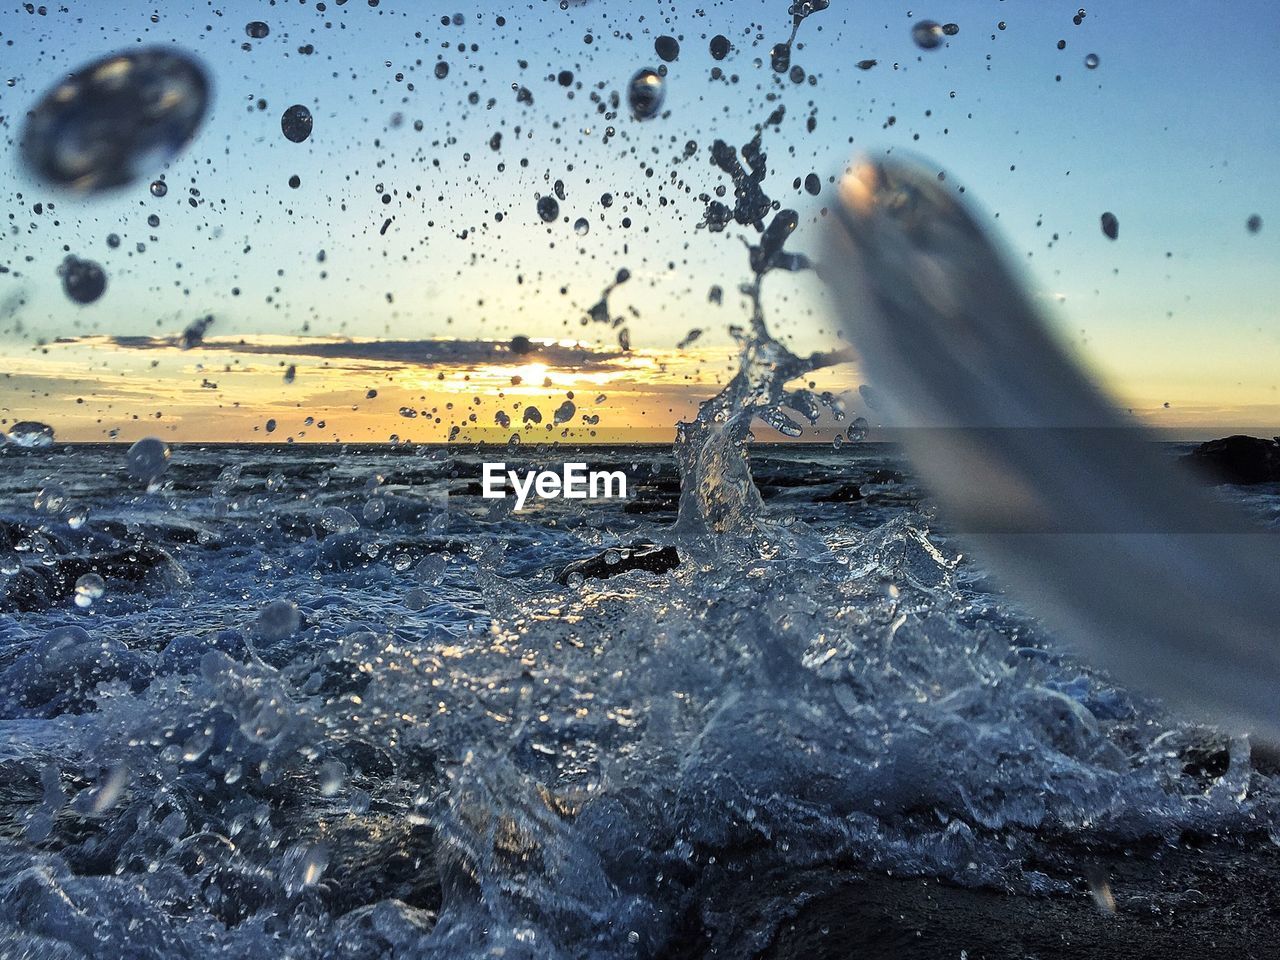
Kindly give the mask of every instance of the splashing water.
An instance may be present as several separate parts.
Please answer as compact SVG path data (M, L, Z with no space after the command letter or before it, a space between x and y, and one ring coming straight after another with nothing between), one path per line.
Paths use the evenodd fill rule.
M1173 848L1188 835L1280 841L1276 766L1247 740L1174 716L1063 650L989 583L936 522L907 466L853 419L845 446L751 447L753 423L800 438L832 399L792 385L811 372L849 359L842 351L799 356L773 335L763 307L764 284L811 268L788 247L801 218L765 193L764 139L786 116L780 104L741 150L717 140L710 161L732 183L732 203L706 197L707 231L747 233L749 315L735 375L681 427L675 449L593 448L588 457L625 472L640 492L630 501L592 506L559 501L516 518L471 483L497 451L455 447L53 447L53 430L38 423L17 423L0 449L0 954L276 958L667 958L675 955L756 956L813 891L829 888L853 871L1040 897L1080 890L1079 852ZM545 198L558 206L544 221L527 189L513 191L513 216L560 243L588 248L561 183ZM584 399L507 402L492 420L565 427L584 416ZM610 299L633 277L615 272L581 323L629 342L626 316ZM583 80L553 73L537 100L579 93L605 114L631 108L626 89L589 101ZM493 354L532 366L551 344L503 329ZM571 454L518 438L498 451L530 465ZM260 101L269 140L308 140ZM790 9L789 61L800 24L826 1L797 2ZM464 77L461 42L452 69L424 67L450 83ZM907 280L919 273L891 242L883 248ZM207 347L201 320L172 346ZM734 56L734 43L716 35L708 50L716 62ZM940 263L962 262L980 247L954 242ZM640 218L638 196L616 189L616 206ZM501 135L476 132L481 153L502 150ZM422 423L425 401L403 406L400 422ZM1162 896L1143 905L1170 916L1183 902ZM532 108L533 93L512 84L517 109ZM1275 507L1265 496L1249 502L1275 523ZM446 31L475 18L471 12L442 18ZM659 134L666 120L619 126ZM651 262L625 251L647 284ZM400 203L401 191L378 188L382 204ZM249 39L286 38L250 24Z

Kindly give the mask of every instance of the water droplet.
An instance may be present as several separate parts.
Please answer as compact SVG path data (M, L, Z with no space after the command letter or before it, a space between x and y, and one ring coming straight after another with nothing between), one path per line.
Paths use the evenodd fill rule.
M559 205L554 196L548 195L543 195L537 202L537 211L540 218L547 223L553 222L559 217Z
M660 111L665 98L665 81L656 71L647 68L641 70L634 75L628 86L628 103L633 116L638 120L651 119Z
M340 507L332 506L324 509L320 514L319 523L322 528L331 533L340 534L353 533L359 530L359 524L351 513Z
M330 855L327 848L321 844L311 846L299 845L292 848L284 854L280 875L285 890L292 896L317 883L323 875L329 864Z
M929 20L921 20L912 27L911 34L913 41L919 49L932 50L938 48L944 43L945 34L942 26L935 21Z
M95 573L86 573L77 579L75 586L75 592L74 603L81 608L88 608L105 594L106 588L105 582L102 577Z
M859 416L852 421L846 431L846 437L850 442L857 443L865 441L869 432L869 422L864 418Z
M441 556L437 554L424 559L415 567L414 575L421 584L428 586L439 586L444 580L447 569L447 561Z
M284 111L281 120L281 128L285 138L294 143L302 143L310 137L313 127L313 117L310 111L305 105L295 104Z
M270 32L270 28L265 22L259 21L252 21L246 24L245 29L246 35L252 39L262 40L266 38Z
M38 448L52 445L55 438L55 430L49 425L33 421L22 421L12 426L7 435L7 442L21 448Z
M167 184L162 180L156 180L151 183L150 187L150 191L153 196L157 198L162 198L166 196L168 191Z
M343 763L336 761L327 761L319 768L319 783L321 795L327 797L333 797L341 790L346 778L346 773Z
M95 262L68 255L58 269L58 273L62 280L64 292L72 301L82 304L90 304L99 299L105 291L107 284L107 277L101 266Z
M1246 225L1249 232L1255 234L1261 231L1262 225L1262 220L1261 216L1257 214L1253 214L1247 220Z
M50 483L40 489L35 498L33 504L35 509L55 516L63 511L67 505L68 499L66 492L61 486L55 483Z
M1084 62L1086 67L1091 70L1096 69L1100 63L1100 57L1095 53L1090 53L1085 58Z
M435 78L443 80L449 75L449 65L446 61L441 61L436 63L434 70Z
M722 35L717 35L710 40L710 52L712 57L717 61L721 61L725 59L731 51L732 47L731 43L728 38Z
M150 481L164 474L168 467L171 451L169 446L159 438L149 437L137 441L130 448L126 457L126 466L129 473L139 479Z
M203 69L192 59L169 50L145 49L113 55L93 62L73 73L47 93L30 113L22 138L22 156L33 173L46 182L87 192L123 186L134 181L147 167L170 158L189 143L206 115L211 90Z
M590 224L586 218L580 218L574 222L574 231L579 236L586 236L590 230Z
M1105 236L1114 241L1118 239L1119 227L1118 219L1114 213L1110 212L1105 212L1101 217L1101 227Z
M680 47L676 38L668 35L664 35L657 38L655 42L655 51L661 60L668 63L673 62L678 58L680 51Z
M281 599L273 601L261 610L257 619L257 632L265 641L274 642L285 639L297 632L301 625L301 615L296 605L289 601Z
M554 415L554 422L557 424L562 424L567 422L572 419L576 411L576 405L570 400L566 400L559 406Z

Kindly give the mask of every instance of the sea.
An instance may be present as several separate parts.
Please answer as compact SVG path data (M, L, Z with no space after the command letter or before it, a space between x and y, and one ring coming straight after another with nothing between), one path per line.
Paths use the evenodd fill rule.
M1207 836L1280 844L1280 770L1274 752L1113 682L1017 607L947 530L895 447L881 442L752 445L748 458L763 535L747 538L679 525L681 468L670 447L172 445L162 473L139 480L123 444L0 448L0 955L36 958L625 958L757 956L801 906L849 877L914 877L1030 898L1080 892L1082 854L1176 847ZM521 468L577 461L628 474L627 499L513 502L479 496L483 462ZM1222 488L1268 527L1280 527L1280 489Z

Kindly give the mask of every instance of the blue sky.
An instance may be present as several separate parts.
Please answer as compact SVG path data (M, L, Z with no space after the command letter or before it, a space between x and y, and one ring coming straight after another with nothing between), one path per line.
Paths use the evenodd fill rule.
M612 347L614 332L578 322L620 266L635 276L611 301L640 348L668 350L694 326L708 331L701 343L728 348L727 325L746 320L737 286L748 277L741 228L714 235L699 229L703 195L728 180L708 163L708 146L718 136L740 146L778 103L788 108L781 128L766 131L767 193L802 214L793 249L816 251L822 203L791 184L813 171L827 184L858 153L910 150L946 171L996 222L1060 331L1127 402L1158 421L1280 424L1278 294L1280 139L1275 48L1280 8L1265 2L1090 3L1082 25L1071 22L1080 4L1038 0L959 0L924 4L836 1L804 23L792 61L815 80L798 84L769 70L769 48L788 34L787 0L735 0L721 3L535 2L463 9L463 25L441 24L458 9L429 0L334 3L233 2L178 11L144 2L63 2L41 16L0 2L0 193L10 214L0 255L0 304L21 297L17 312L0 311L0 353L33 365L32 342L56 337L170 335L210 312L217 336L334 335L393 338L586 337ZM65 72L106 53L150 43L173 44L204 62L217 88L212 114L194 143L162 171L171 190L159 201L141 184L101 199L59 195L25 178L15 151L23 114ZM652 42L660 33L680 37L681 57L668 67L666 115L646 123L598 114L592 93L607 99L639 68L659 65ZM824 345L834 322L813 277L770 277L767 302L774 329L807 349ZM88 308L68 303L53 276L67 249L100 260L111 278L107 296ZM313 139L298 146L280 136L279 114L297 101L316 114ZM909 28L921 16L960 26L941 50L917 50ZM541 223L535 198L563 180L562 223ZM711 60L707 40L723 32L736 48L721 65ZM1104 209L1120 217L1120 241L1107 241L1097 225ZM104 350L95 356L110 370L140 362ZM250 42L246 21L267 21L271 36ZM723 308L706 302L712 284L725 288ZM533 105L518 102L513 85L531 90ZM1257 235L1244 228L1253 213L1265 222ZM572 88L553 79L563 69L575 73ZM592 229L580 238L571 226L581 216ZM714 65L739 82L711 80Z

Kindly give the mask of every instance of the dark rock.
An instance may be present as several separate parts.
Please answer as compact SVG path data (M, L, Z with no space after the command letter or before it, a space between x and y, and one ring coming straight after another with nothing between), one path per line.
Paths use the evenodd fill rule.
M679 503L677 498L663 498L661 499L638 499L629 501L624 505L623 512L632 515L645 515L657 513L677 513Z
M1182 460L1217 483L1252 484L1280 482L1280 440L1274 439L1269 440L1239 435L1203 443Z
M655 573L665 573L679 566L681 559L674 546L660 546L650 543L637 542L629 548L612 548L594 556L570 563L557 574L557 582L566 585L575 574L585 579L607 579L632 570L643 570ZM618 559L611 563L605 558L615 554Z
M859 485L852 483L843 483L833 491L827 494L817 497L816 501L822 503L851 503L863 500L863 495Z

